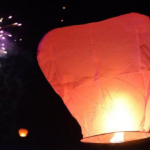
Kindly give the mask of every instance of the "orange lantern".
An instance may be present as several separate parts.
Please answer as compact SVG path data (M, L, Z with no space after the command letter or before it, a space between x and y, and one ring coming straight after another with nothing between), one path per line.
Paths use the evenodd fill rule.
M23 128L19 129L18 132L20 137L26 137L28 134L28 130Z
M77 120L80 125L82 130L83 138L81 141L85 142L102 143L114 143L146 138L150 136L149 130L150 128L150 21L149 17L136 13L130 13L103 21L81 25L77 25L56 29L48 32L39 44L37 58L42 71L49 82L56 92L59 94L72 115Z

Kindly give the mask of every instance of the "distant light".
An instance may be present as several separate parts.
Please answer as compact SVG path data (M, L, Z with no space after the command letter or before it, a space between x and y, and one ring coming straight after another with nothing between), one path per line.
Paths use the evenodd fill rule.
M21 22L20 24L19 22L18 26L22 26Z
M7 54L7 51L3 51L3 53Z
M16 41L16 40L17 39L13 40Z
M4 35L0 34L0 37Z
M12 35L10 34L7 35L10 37L12 37Z
M6 37L2 37L3 41L5 38Z
M64 22L63 18L61 21L62 22Z
M13 23L13 25L18 25L17 21L16 23Z
M3 18L0 18L0 22L2 22Z
M4 49L6 48L2 47L3 50L6 50Z
M1 44L3 46L6 44Z
M66 9L65 5L64 7L63 5L62 9Z
M3 33L5 31L1 30L0 33Z
M18 39L21 41L22 41L22 39Z
M18 130L19 136L22 137L26 137L28 133L28 130L23 128L22 128Z
M2 28L1 26L0 29Z
M12 17L13 16L9 16L8 19L11 19Z

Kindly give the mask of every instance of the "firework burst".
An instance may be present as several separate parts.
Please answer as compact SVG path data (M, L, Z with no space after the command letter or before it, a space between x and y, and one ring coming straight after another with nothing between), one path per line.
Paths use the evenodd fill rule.
M7 23L8 20L12 19L12 16L8 16L7 19L1 18L0 19L0 55L1 57L7 54L8 45L6 41L8 41L8 38L12 38L14 36L8 32L7 29L10 28L14 27L18 27L22 26L22 24L17 22L12 23L8 24ZM4 24L6 25L3 25Z

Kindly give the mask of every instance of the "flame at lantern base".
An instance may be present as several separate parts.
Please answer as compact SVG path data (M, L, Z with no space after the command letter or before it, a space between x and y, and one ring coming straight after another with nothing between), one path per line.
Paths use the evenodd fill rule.
M25 137L28 136L24 133L21 133L20 136L21 137Z
M123 143L124 141L124 132L118 132L120 133L115 133L113 137L110 141L112 143Z

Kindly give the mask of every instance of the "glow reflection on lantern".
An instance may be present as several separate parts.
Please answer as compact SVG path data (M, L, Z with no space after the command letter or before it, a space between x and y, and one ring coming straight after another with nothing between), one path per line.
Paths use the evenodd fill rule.
M105 121L106 127L108 124L108 129L106 130L109 130L111 124L111 131L112 129L117 132L120 131L128 131L130 128L131 130L136 127L132 126L136 123L133 123L133 119L132 119L133 117L132 110L136 104L136 101L130 100L133 98L126 95L122 95L124 96L120 96L113 98L112 96L112 101L110 101L111 105L110 103L111 108L109 113L111 117L112 119L113 117L113 121L111 120L109 119L111 118L106 119L106 123Z

